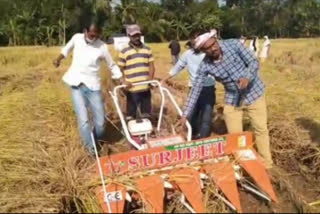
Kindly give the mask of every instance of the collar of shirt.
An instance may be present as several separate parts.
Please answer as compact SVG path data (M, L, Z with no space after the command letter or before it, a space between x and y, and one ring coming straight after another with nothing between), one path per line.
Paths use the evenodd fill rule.
M128 46L134 49L140 49L144 47L144 45L141 41L141 44L138 46L135 45L130 41L128 45L130 45Z

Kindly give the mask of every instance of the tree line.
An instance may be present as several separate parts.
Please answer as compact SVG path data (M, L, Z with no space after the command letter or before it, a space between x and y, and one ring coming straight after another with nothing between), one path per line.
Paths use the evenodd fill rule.
M315 37L320 35L320 0L227 0L224 6L219 5L219 0L161 0L157 2L144 0L29 0L25 1L19 0L0 0L0 45L4 46L29 45L63 45L75 32L81 32L84 26L93 20L99 23L103 28L102 36L104 40L116 34L125 34L125 24L138 23L142 28L147 42L160 42L175 39L187 39L191 32L208 30L212 28L218 28L222 38L239 37L243 35L248 37L268 35L273 38L286 37Z

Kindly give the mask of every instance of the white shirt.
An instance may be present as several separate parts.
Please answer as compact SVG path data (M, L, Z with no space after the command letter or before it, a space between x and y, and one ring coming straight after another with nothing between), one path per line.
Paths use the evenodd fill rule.
M106 44L99 39L92 43L93 44L88 44L85 40L84 34L75 34L72 38L61 51L61 54L66 58L72 49L73 51L73 58L72 63L70 67L63 77L64 82L71 86L77 86L82 83L86 85L89 89L94 90L101 90L100 75L100 65L102 60L105 60L112 74L112 78L115 79L122 77L122 74L119 68L115 63L112 58L109 52Z
M260 58L266 58L268 57L269 49L271 45L271 43L269 39L266 39L263 44L263 46L262 50L260 54Z
M206 55L203 53L195 54L193 50L189 49L190 50L185 51L173 68L169 71L170 76L174 76L181 72L186 66L188 68L189 76L189 84L188 82L189 87L192 87L192 84L195 80L197 76L197 72L200 64ZM204 86L206 87L215 85L215 79L211 76L207 76L209 77L205 79Z

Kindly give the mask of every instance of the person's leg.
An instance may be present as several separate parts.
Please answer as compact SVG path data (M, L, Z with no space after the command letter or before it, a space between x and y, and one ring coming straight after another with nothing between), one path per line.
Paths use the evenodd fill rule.
M141 113L143 117L151 117L152 106L151 101L151 92L149 89L148 91L142 92L139 94L140 98L140 105Z
M177 63L179 59L179 55L175 55L175 63L173 64L176 64Z
M177 56L175 55L171 55L172 59L172 64L175 65L178 60L177 61Z
M78 127L80 135L82 139L84 145L91 153L92 147L91 132L91 128L90 126L88 113L87 106L88 101L84 93L81 89L81 85L80 87L71 87L71 91L72 99L74 107L74 111L75 111L78 123Z
M252 124L254 131L255 136L255 140L258 151L264 159L267 167L271 168L273 163L271 155L270 146L269 134L267 126L267 113L266 106L265 95L261 96L256 102L248 106L247 111L248 109L248 114Z
M132 119L136 118L137 106L136 93L127 92L127 118L134 118Z
M213 113L213 109L215 102L215 92L214 87L204 87L202 94L200 103L201 107L201 112L200 131L200 138L205 138L210 136L211 132L212 121Z
M199 122L201 114L199 103L200 98L199 98L194 108L191 116L187 118L191 126L192 130L192 139L197 139L199 136L200 125ZM192 88L190 86L189 88L189 92L188 92L189 94Z
M195 106L191 119L189 119L189 123L191 124L192 132L192 138L194 139L198 138L199 132L199 120L201 115L201 111L200 111L198 103Z
M98 140L102 138L104 134L105 130L105 117L104 119L105 114L105 110L103 97L101 91L93 91L88 89L87 95L91 110L92 110L93 118L94 130L95 136L96 136Z
M225 105L224 108L223 112L225 121L227 127L228 133L232 134L233 133L239 133L243 132L243 120L242 122L243 115L243 111L241 108L237 108L233 106L229 105Z

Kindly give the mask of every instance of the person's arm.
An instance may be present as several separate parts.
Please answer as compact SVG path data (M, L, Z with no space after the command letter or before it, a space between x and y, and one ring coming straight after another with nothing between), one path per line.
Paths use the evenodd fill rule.
M55 67L59 67L62 60L62 59L67 58L68 55L74 47L75 41L77 35L78 34L74 35L70 41L65 45L66 46L62 48L61 52L57 58L55 59L53 63Z
M122 72L122 76L121 83L127 86L127 88L131 88L132 87L132 83L126 81L124 71L126 63L126 57L124 52L122 51L121 50L118 57L118 61L117 63L119 67L121 72Z
M105 43L104 48L104 58L108 66L108 67L112 74L112 79L120 79L122 76L122 72L121 72L119 67L116 64L112 58L109 52L107 45Z
M155 69L154 62L149 62L149 80L153 80L154 79Z
M180 73L186 66L187 64L187 53L184 53L179 59L177 63L173 66L169 72L169 74L163 78L162 82L165 83L166 81Z
M236 45L237 51L240 57L244 62L247 66L246 76L240 78L239 83L240 89L242 89L246 88L249 83L250 82L254 79L258 72L259 68L259 62L258 60L252 52L248 49L245 46L241 45L239 41L236 41Z
M60 66L62 59L66 58L63 56L65 55L60 54L53 62L54 66L57 68Z
M152 80L154 77L155 71L154 60L153 55L151 50L150 48L149 57L149 62L148 60L149 64L149 80Z

